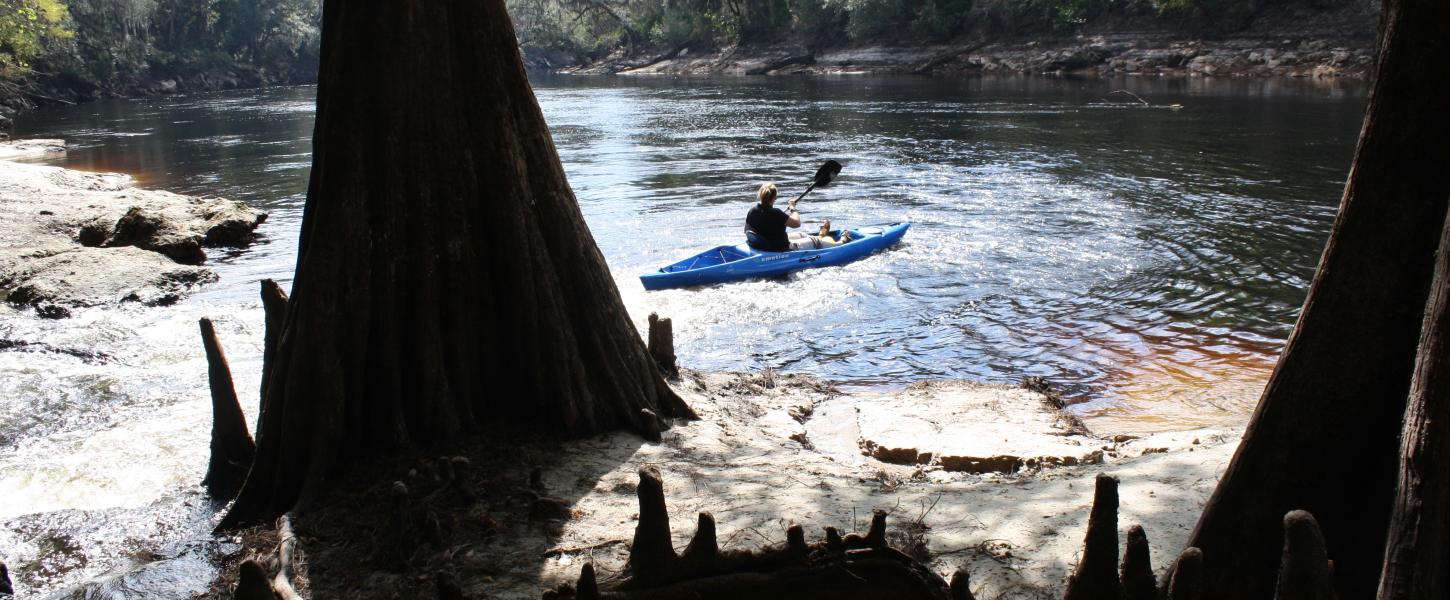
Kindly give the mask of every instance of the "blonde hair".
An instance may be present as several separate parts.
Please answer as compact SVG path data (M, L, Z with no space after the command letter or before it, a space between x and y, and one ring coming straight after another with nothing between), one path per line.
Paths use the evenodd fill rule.
M777 195L777 186L772 182L768 182L761 185L757 193L757 198L760 203L764 204L767 200L774 201Z

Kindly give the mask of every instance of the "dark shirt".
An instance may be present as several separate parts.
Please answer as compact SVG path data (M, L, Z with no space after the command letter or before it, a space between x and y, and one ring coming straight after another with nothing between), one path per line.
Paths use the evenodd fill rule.
M755 234L755 241L749 245L757 250L772 251L784 251L789 249L790 245L786 230L786 224L789 218L785 212L777 208L771 207L767 208L760 204L756 204L749 212L746 219L746 229Z

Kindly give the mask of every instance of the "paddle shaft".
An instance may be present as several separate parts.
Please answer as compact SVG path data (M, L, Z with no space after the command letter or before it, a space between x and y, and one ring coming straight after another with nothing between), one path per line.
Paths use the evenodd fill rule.
M815 188L817 184L813 182L810 186L793 200L788 203L792 207L800 200L811 191Z

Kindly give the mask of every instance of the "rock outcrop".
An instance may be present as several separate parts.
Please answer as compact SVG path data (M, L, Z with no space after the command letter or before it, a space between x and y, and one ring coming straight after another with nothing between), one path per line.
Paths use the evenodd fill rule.
M132 301L152 305L173 304L195 286L216 280L216 274L203 267L208 246L246 246L267 215L240 203L218 198L201 198L135 188L126 175L81 172L39 165L0 162L0 298L16 307L34 307L41 317L67 317L73 307ZM0 155L55 152L56 143L31 142L0 145Z

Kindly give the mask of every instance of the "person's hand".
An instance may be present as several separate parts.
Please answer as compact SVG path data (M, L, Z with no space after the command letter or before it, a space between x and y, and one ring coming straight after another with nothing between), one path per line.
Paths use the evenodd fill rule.
M796 212L795 203L796 202L792 201L788 203L788 212Z

